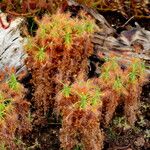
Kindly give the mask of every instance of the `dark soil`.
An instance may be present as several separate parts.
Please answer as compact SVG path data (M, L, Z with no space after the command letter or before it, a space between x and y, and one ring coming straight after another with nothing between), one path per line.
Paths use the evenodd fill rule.
M133 18L135 17L126 18L118 12L110 12L112 11L103 12L99 11L101 15L103 15L110 25L113 25L111 26L119 31L122 31L126 29L131 27L135 27L135 23L138 23L139 25L147 30L150 30L150 19L148 18ZM124 24L127 22L128 22L125 27ZM130 20L129 22L127 21Z
M112 122L112 123L107 129L103 129L107 131L106 132L104 144L104 150L146 150L150 149L150 129L150 116L150 83L147 83L143 88L143 90L141 96L141 103L142 103L138 117L138 121L136 123L135 127L129 128L131 129L126 129L126 127L124 123L120 124L123 125L118 127L118 126ZM36 126L33 127L33 131L30 133L25 137L24 136L24 141L27 145L28 146L34 146L31 149L38 150L59 150L60 146L59 137L59 129L61 128L61 124L59 120L57 120L55 114L51 115L49 119L49 123L45 126L44 127ZM125 18L119 13L115 12L100 12L112 26L116 29L118 33L126 29L130 26L134 27L135 26L135 22L138 22L138 24L146 29L150 29L150 21L147 19L142 19L134 18L130 21L128 23L126 26L122 26L129 20ZM27 79L26 78L23 82L30 91L31 89L31 85L29 84ZM32 95L31 94L26 97L31 100ZM37 140L38 145L34 147L36 140ZM115 117L116 119L119 115L117 113ZM31 110L35 108L32 108L31 106Z

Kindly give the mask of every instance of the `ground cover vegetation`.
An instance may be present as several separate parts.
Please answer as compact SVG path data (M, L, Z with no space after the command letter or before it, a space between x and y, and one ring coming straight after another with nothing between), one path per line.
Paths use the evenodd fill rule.
M144 63L137 59L133 59L133 63L126 68L122 69L116 57L106 58L105 62L100 69L101 75L96 78L88 79L88 58L93 52L93 46L90 38L96 27L95 23L83 13L80 14L78 18L70 18L70 14L63 14L59 12L51 16L45 15L41 22L36 21L39 26L35 37L28 37L29 42L25 47L28 54L26 61L26 65L29 71L32 75L31 84L32 82L34 91L32 100L35 106L34 115L34 120L33 124L44 126L48 123L48 114L53 112L60 116L62 124L60 131L60 137L61 147L68 150L77 148L84 149L102 149L103 145L104 135L100 128L101 116L103 112L104 120L103 125L108 126L112 119L116 109L119 104L124 104L124 114L129 125L134 126L137 117L136 117L140 102L139 101L139 97L141 92L141 88L146 79L146 75L144 71Z
M21 144L17 144L17 143L22 136L29 132L32 128L30 121L29 115L30 111L29 112L30 103L26 101L25 96L25 90L23 86L17 80L15 74L15 72L10 72L9 77L9 78L7 81L0 83L0 149L13 149L22 148L25 146ZM1 74L1 82L4 78L4 76L8 73L4 72L2 73Z
M124 17L130 17L134 15L134 17L138 17L140 18L142 17L149 18L149 5L150 5L148 1L146 0L139 1L133 0L121 0L115 1L117 0L112 0L111 2L108 0L76 0L76 1L89 7L95 8L99 10L108 11L117 11L121 12Z
M62 9L64 4L65 6L66 2L65 0L55 0L57 1L49 0L1 0L0 7L2 10L10 14L18 16L22 15L23 16L32 16L38 14L42 13L40 12L45 12L54 13L57 9L58 7L62 7Z
M20 14L27 16L35 15L39 11L50 10L51 14L44 14L41 18L34 17L37 28L34 36L29 34L27 37L27 42L24 47L24 51L27 55L25 61L25 65L29 76L28 80L28 90L24 87L27 83L23 83L24 77L17 78L15 74L16 70L13 68L0 73L1 82L0 83L0 149L43 149L47 148L55 149L50 147L42 147L42 143L35 143L32 147L26 138L31 134L36 128L41 129L47 126L47 131L51 131L48 125L52 123L50 119L53 115L60 124L59 133L60 149L69 150L100 150L105 149L106 138L112 140L117 139L120 135L116 134L115 129L121 133L127 131L127 129L133 130L138 133L140 133L136 127L136 124L142 128L147 126L143 120L141 113L148 110L148 106L140 101L143 85L148 81L144 62L137 58L133 58L131 64L123 65L124 62L120 62L119 58L112 54L111 57L104 58L104 62L98 68L100 73L96 76L89 77L89 57L94 54L94 46L92 42L92 34L97 31L97 26L94 20L86 13L81 10L78 15L74 16L70 13L59 10L55 11L58 6L64 6L64 1L9 1L11 5L7 5L8 1L2 0L1 7L6 12L16 15ZM109 9L107 1L82 1L82 3L92 7L99 6ZM149 138L149 130L147 129L144 135L146 142ZM120 6L122 1L115 2L117 7L111 9L116 9ZM145 11L147 12L147 3L145 3L146 7ZM141 14L140 10L137 14ZM136 11L137 6L133 11ZM131 6L137 4L133 3ZM120 112L118 114L118 108Z

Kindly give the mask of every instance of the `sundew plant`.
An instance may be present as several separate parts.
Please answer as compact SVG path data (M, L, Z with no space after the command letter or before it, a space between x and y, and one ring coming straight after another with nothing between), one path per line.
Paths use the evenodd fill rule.
M31 129L31 125L28 119L29 108L29 104L24 98L25 91L23 86L18 82L16 77L14 73L13 73L7 78L9 78L8 81L4 81L0 83L0 142L1 146L7 149L17 149L18 147L15 142L15 138L18 136L22 137L22 135L28 133Z
M73 84L68 87L64 86L62 91L57 95L57 108L60 113L62 117L62 127L60 131L60 135L61 147L66 149L70 149L74 148L76 149L81 147L85 149L89 150L93 148L93 146L100 150L102 149L103 145L103 135L99 127L100 126L101 110L100 112L102 105L102 94L99 88L94 82L94 80L86 80L88 81L80 80L82 81L77 81ZM93 143L92 139L96 139ZM66 94L67 91L67 96Z
M35 37L29 37L29 41L25 47L26 53L27 51L28 56L26 60L26 65L28 70L32 75L31 81L33 84L35 90L33 94L33 100L35 103L36 107L34 112L37 119L35 122L40 124L48 120L47 115L49 114L49 110L53 110L56 105L55 102L55 97L60 90L64 93L65 97L70 97L70 86L65 83L71 83L75 81L77 76L82 72L86 76L87 76L86 72L88 71L88 58L93 52L93 45L91 41L91 37L95 30L96 26L93 20L88 16L81 12L78 17L71 18L71 14L67 13L62 13L61 14L59 10L56 14L50 15L44 15L40 22L37 18L36 20L38 27ZM84 107L85 100L83 99L81 107ZM85 51L85 46L87 47Z

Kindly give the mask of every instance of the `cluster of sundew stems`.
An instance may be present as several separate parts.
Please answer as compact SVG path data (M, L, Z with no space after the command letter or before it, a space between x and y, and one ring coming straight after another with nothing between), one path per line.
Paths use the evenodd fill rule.
M100 77L100 81L102 89L104 92L108 90L109 90L112 95L109 95L107 98L109 97L109 103L107 107L109 112L110 111L109 106L110 106L114 107L113 113L114 113L116 107L123 101L125 106L124 107L125 115L127 120L130 125L134 125L135 121L136 121L136 117L139 106L140 101L139 100L142 89L143 84L146 82L146 78L145 67L144 62L143 62L139 59L133 58L130 65L123 69L121 67L118 63L116 58L111 58L110 60L106 61L106 62L102 68L102 73ZM113 99L113 94L115 94L114 97L115 99L111 102L111 96ZM117 102L114 103L114 101L114 100ZM113 103L115 104L114 105L112 104L110 103ZM111 117L110 120L108 121L111 121Z
M83 19L79 20L78 18L70 18L70 14L60 14L59 11L56 15L52 15L51 17L47 15L44 17L46 18L45 21L41 22L38 22L40 21L36 19L36 20L39 25L38 35L41 40L41 45L37 44L34 42L34 38L30 37L28 37L28 41L26 46L26 50L30 50L34 48L37 49L37 53L35 55L35 59L36 59L41 62L46 60L46 53L47 49L52 48L54 44L55 45L54 48L57 44L56 45L57 41L59 45L64 44L67 49L71 49L75 38L81 37L88 33L90 34L94 32L94 28L96 27L94 21L89 19L89 18L84 16L84 12L83 15L81 12L81 18ZM46 43L43 42L47 40L46 39L50 40L52 42L47 45ZM47 22L44 22L46 21L47 19Z
M0 93L0 119L4 119L4 116L7 115L7 112L10 112L12 108L11 103L13 100L10 96L10 98L6 98L2 95L5 93L1 92ZM19 84L14 73L12 73L9 80L7 81L9 88L17 92L19 89Z
M74 85L68 85L64 84L64 86L62 90L62 92L65 97L69 97L70 94L73 93L79 96L80 100L80 107L81 109L85 109L88 103L88 99L90 98L90 105L94 106L95 105L99 102L102 102L103 98L102 97L107 97L107 90L111 89L115 93L117 92L121 97L121 95L128 96L126 95L130 96L128 92L133 89L128 89L135 85L141 87L144 83L146 81L146 77L145 68L144 62L138 59L133 59L131 64L128 66L127 66L125 70L122 69L116 57L111 57L113 58L107 58L106 61L102 67L101 70L102 71L100 77L97 79L100 80L100 84L93 89L94 93L91 97L91 93L86 91L82 92L77 91L74 89ZM83 83L79 82L77 86L81 87L79 86ZM137 99L138 97L139 99L140 93L134 93L138 95ZM100 96L101 97L101 101L98 100L100 100ZM87 85L89 81L87 81ZM87 88L89 86L85 87Z
M100 128L99 129L101 112L98 110L101 108L102 104L101 98L102 94L99 88L95 83L94 85L94 80L90 80L84 81L86 80L81 79L70 85L64 84L63 83L63 88L60 92L57 97L58 110L59 110L62 117L62 126L60 134L60 140L63 148L70 149L75 146L80 148L82 147L88 150L91 148L96 147L100 150L103 146L102 142L103 140L103 135ZM69 144L67 141L64 137L71 138L71 142ZM70 135L68 130L72 130L72 134ZM81 136L77 138L76 134ZM95 139L94 143L92 140ZM91 137L91 140L88 138ZM79 141L76 139L80 139ZM74 141L78 141L77 143ZM86 123L85 127L84 125ZM87 142L88 140L89 144Z
M0 134L1 143L0 141L1 146L0 148L4 149L11 148L13 149L18 147L19 145L15 142L19 135L20 138L24 133L27 133L30 129L31 131L31 123L28 117L29 111L29 104L24 98L25 90L23 86L19 83L17 79L14 71L10 71L9 73L7 72L9 76L7 76L7 80L5 81L2 77L1 81L2 80L0 84L0 124L1 127ZM19 116L24 120L20 120L18 116ZM2 72L2 76L5 78L5 76ZM23 125L26 124L26 126Z
M55 96L62 87L58 80L66 82L70 82L70 80L75 80L75 76L81 72L88 69L88 58L93 52L93 45L90 40L92 34L96 26L94 22L90 17L91 16L86 16L83 12L79 14L79 16L75 18L72 18L70 13L63 14L63 13L58 12L52 16L48 15L43 16L42 20L40 21L37 19L36 21L39 27L36 33L35 37L29 37L27 44L24 48L27 50L28 56L26 60L26 64L27 68L32 75L32 82L35 89L33 100L36 107L36 111L34 112L37 116L38 120L34 122L42 123L42 118L48 120L46 116L49 110L52 110L55 102ZM42 87L44 87L44 91L37 91ZM73 66L71 68L66 64L70 64ZM85 47L87 43L87 49ZM83 102L85 101L83 97ZM52 85L56 85L55 87Z
M111 58L106 59L106 63L104 64L102 68L102 72L100 76L100 78L104 80L106 84L106 82L111 83L111 79L114 80L113 85L113 89L117 89L116 90L126 85L127 84L123 82L133 83L134 85L135 81L136 81L143 78L143 80L146 76L145 70L145 66L144 62L137 58L133 58L131 61L130 65L126 66L125 69L122 69L121 67L121 63L118 63L117 57L113 57ZM114 75L116 76L113 76Z
M120 95L126 93L127 93L128 89L127 88L129 84L133 84L141 78L143 77L144 79L144 64L137 59L134 59L133 61L125 70L121 69L121 68L116 59L117 58L110 58L106 60L106 62L102 67L101 71L102 71L100 76L98 79L102 80L102 85L99 85L95 87L90 87L90 85L88 85L88 81L87 81L85 89L81 91L76 90L81 88L80 87L80 83L76 84L80 88L77 88L71 85L64 84L64 88L62 90L64 97L68 98L71 94L75 94L79 97L79 101L74 105L77 106L83 110L90 106L90 109L91 108L100 104L103 106L103 97L106 93L107 94L103 88L104 85L106 89L112 89L112 91L119 92ZM29 41L27 47L26 47L29 53L30 53L32 49L36 50L32 53L34 53L35 61L43 62L51 57L47 57L49 50L49 49L53 49L60 44L65 46L66 50L68 50L72 48L72 44L74 43L74 39L81 36L81 37L85 35L84 33L93 33L94 24L88 20L85 19L81 20L74 18L75 19L70 18L70 17L69 13L68 16L61 14L57 14L50 17L46 16L44 21L40 23L39 21L39 29L37 32L38 37L40 41L38 41L40 43L36 43L37 41L33 39L35 38L29 38ZM93 90L86 92L86 88L92 89ZM48 39L50 43L46 43L46 39Z
M68 98L70 95L74 95L74 94L78 96L80 100L79 103L79 108L82 109L86 109L86 108L88 104L92 106L96 106L98 103L98 106L101 102L101 98L102 94L99 87L98 86L94 86L92 82L94 82L89 80L85 82L79 81L76 83L72 85L68 85L64 84L63 87L62 91L61 91L64 97Z

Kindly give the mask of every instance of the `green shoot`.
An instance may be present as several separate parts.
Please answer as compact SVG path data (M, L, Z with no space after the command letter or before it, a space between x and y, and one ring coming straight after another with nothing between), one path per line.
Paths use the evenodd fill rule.
M34 30L33 32L34 25L34 21L32 21L31 27L29 29L31 34L33 35L33 34ZM22 1L21 0L21 2L22 2Z
M81 35L85 30L83 25L76 25L74 28L75 31L77 31L77 34Z
M133 83L136 81L137 77L137 73L132 71L132 72L129 73L129 80L132 84Z
M62 92L65 97L69 97L70 96L71 88L70 86L66 85L65 84L62 90Z
M129 80L132 84L133 83L139 78L142 77L145 72L145 67L146 69L145 64L145 63L138 60L136 60L132 63L131 70L131 71L128 76L129 76Z
M116 77L116 79L113 86L113 89L117 91L121 90L123 88L123 84L121 78L122 77Z
M104 61L107 62L111 59L108 57L104 57Z
M92 22L87 22L85 25L85 30L90 33L93 33L94 29L94 24L90 23Z
M43 40L46 36L46 29L44 25L41 25L40 28L41 28L40 35Z
M137 121L137 122L140 127L144 127L146 124L146 123L143 116L141 116L143 115L139 116L139 121Z
M124 130L131 128L130 127L130 125L126 122L125 117L117 117L113 120L113 124L117 127L122 128L122 126Z
M1 142L0 145L0 150L7 150L4 142Z
M16 77L14 73L11 74L13 75L11 75L9 80L8 83L9 87L14 90L17 91L19 90L19 86L20 87Z
M111 70L113 70L118 66L117 59L116 57L111 58L105 57L104 59L107 64L108 61L109 65L108 68Z
M45 52L45 50L47 46L45 47L38 47L36 44L35 46L38 50L38 52L36 56L38 60L42 62L45 58L46 57Z
M5 105L6 104L2 103L0 105L0 119L4 119L3 118L5 114Z
M111 68L112 70L116 69L118 65L117 60L118 59L114 58L111 60Z
M39 48L39 50L37 54L37 57L39 61L43 61L45 59L45 55L44 48Z
M6 108L8 105L9 103L10 105L11 100L9 99L8 99L4 100L4 101L0 103L0 119L3 119L6 113Z
M108 67L106 67L104 71L104 73L103 71L100 77L105 80L107 81L108 79L109 81L110 75L109 71L110 73L110 68Z
M145 72L146 66L144 62L140 62L139 69L138 67L139 75L139 76L143 75Z
M150 129L146 129L145 131L144 138L149 139L150 139Z
M98 101L100 101L101 93L99 89L97 88L95 91L95 92L92 98L92 104L93 106L97 105Z
M86 107L88 96L84 94L81 94L79 95L81 99L80 107L83 109L87 108Z
M72 39L71 38L71 34L70 33L66 33L65 38L64 36L65 44L69 46L71 43Z

